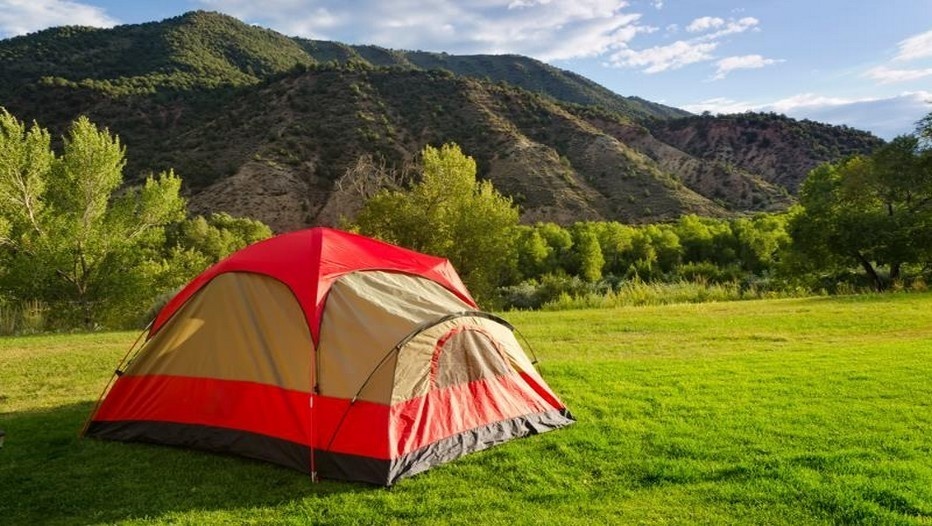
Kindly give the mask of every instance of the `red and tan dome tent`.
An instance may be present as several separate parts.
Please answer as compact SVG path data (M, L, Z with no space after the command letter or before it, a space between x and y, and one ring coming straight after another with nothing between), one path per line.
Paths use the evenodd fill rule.
M84 434L97 438L158 443L235 454L269 461L325 478L387 484L455 458L518 437L547 431L572 423L570 413L542 379L503 320L480 311L449 262L357 235L326 228L314 228L274 237L241 250L202 273L172 299L157 315L139 352L119 371L115 382L92 415Z

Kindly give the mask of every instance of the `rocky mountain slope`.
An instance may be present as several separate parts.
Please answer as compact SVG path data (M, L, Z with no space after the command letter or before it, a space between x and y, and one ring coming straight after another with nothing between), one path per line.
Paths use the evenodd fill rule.
M707 115L668 120L651 120L648 126L654 137L694 157L734 166L758 175L765 181L782 186L795 193L805 174L815 166L829 160L869 151L881 143L876 137L850 128L830 126L807 120L796 120L778 114L746 113L713 117Z
M582 77L521 56L453 56L292 38L213 13L196 12L161 22L104 29L57 28L0 42L0 103L22 119L34 119L60 133L71 119L83 113L120 135L128 150L130 177L173 167L183 178L194 209L254 216L281 231L313 224L332 224L357 211L363 197L357 186L339 183L363 159L371 159L387 173L411 161L424 145L455 141L477 160L480 174L520 204L524 221L610 219L637 222L671 219L685 213L720 215L786 207L806 172L818 163L874 148L880 141L865 132L773 116L686 116L685 112L632 97L622 97Z

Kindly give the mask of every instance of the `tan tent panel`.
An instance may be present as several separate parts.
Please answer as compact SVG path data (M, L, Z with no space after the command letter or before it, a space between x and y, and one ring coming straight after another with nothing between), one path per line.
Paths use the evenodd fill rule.
M337 280L331 288L321 324L321 337L319 349L320 391L322 395L343 398L354 398L388 405L392 401L393 375L397 353L392 352L395 346L422 324L432 321L450 313L471 310L469 306L451 292L435 282L419 276L381 271L367 271L348 274Z
M232 271L216 277L186 303L146 345L126 371L126 375L171 375L257 382L292 390L307 392L311 387L312 340L303 312L290 290L276 279L259 274Z

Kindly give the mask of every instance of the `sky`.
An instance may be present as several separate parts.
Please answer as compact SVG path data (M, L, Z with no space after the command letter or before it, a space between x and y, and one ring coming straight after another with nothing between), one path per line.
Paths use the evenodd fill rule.
M915 122L932 111L932 0L479 0L473 1L439 0L0 0L0 39L61 25L85 25L101 27L160 20L197 9L223 12L251 24L270 28L287 35L401 49L468 54L522 54L586 76L621 95L635 96L696 112L727 113L747 111L767 111L868 130L886 139L915 130Z

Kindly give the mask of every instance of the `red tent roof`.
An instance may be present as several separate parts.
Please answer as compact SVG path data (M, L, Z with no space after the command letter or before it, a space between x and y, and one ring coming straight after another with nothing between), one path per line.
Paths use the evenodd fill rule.
M377 270L394 271L423 276L444 286L471 306L476 307L475 302L448 260L420 253L363 236L329 228L318 227L280 235L249 246L233 254L201 273L167 303L157 316L149 332L150 337L194 294L213 278L225 272L250 272L268 275L283 282L293 291L307 318L315 345L319 340L319 328L324 302L333 282L341 276L358 270Z

